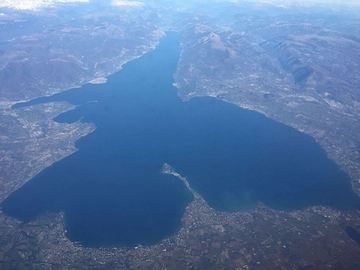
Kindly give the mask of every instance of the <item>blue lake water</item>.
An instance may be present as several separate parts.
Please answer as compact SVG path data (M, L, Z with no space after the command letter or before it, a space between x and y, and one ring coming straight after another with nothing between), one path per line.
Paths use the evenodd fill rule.
M69 123L79 120L96 123L97 128L93 133L78 140L76 146L79 151L45 169L0 204L5 213L21 220L27 221L47 211L57 212L64 211L68 239L81 242L86 246L129 246L139 244L152 244L176 232L180 225L185 208L192 199L192 195L181 181L173 176L161 174L163 163L169 163L178 172L187 178L191 186L202 195L212 208L223 211L236 211L252 209L259 201L273 208L286 210L299 209L314 205L322 205L346 209L359 208L359 198L352 191L349 177L332 161L327 158L326 154L313 138L255 112L242 109L234 105L211 98L195 98L184 103L177 95L177 90L172 84L180 52L179 37L169 33L161 42L157 49L125 65L123 70L109 77L106 84L96 85L88 84L79 89L74 89L49 97L37 99L18 106L65 100L78 105L76 109L60 115L54 120Z

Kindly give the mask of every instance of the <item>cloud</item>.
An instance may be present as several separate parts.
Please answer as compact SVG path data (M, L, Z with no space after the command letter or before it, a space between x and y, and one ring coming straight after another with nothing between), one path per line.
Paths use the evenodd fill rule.
M86 3L90 1L88 0L1 0L0 3L0 8L11 8L21 10L37 10L46 7L50 7L54 6L59 3L74 3L79 2Z
M120 0L113 0L111 4L111 5L115 6L128 7L141 7L145 4L142 2L136 1Z

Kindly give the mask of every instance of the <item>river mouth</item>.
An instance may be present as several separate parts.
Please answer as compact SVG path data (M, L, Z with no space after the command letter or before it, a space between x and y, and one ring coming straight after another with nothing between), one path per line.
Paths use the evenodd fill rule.
M162 166L167 163L188 180L191 187L201 195L212 208L222 211L244 211L253 209L259 201L274 209L289 210L300 209L315 205L322 205L340 209L351 209L359 207L359 197L352 191L348 175L329 159L313 138L255 112L242 109L234 105L210 97L196 98L183 102L177 95L173 77L180 54L179 36L170 32L154 51L125 65L121 71L109 77L105 84L88 84L79 89L74 89L49 97L37 99L21 105L26 106L47 102L66 101L78 105L76 109L60 115L54 120L64 123L71 123L78 120L95 123L97 130L76 142L79 151L45 169L0 204L5 214L26 221L46 212L64 212L68 239L78 241L85 246L133 246L139 244L154 244L175 233L181 225L181 218L187 205L192 199L192 194L183 183L173 176L162 173Z

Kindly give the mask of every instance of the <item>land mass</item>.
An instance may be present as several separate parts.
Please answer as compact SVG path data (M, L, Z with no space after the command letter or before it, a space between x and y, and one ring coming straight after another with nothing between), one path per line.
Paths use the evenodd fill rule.
M74 142L97 128L91 123L60 124L53 121L54 117L75 107L66 103L52 103L14 109L10 107L16 103L78 87L86 83L103 83L105 77L121 69L123 64L142 55L156 47L165 30L177 31L183 36L182 53L174 79L180 96L185 100L198 96L212 96L264 114L314 137L334 161L351 176L354 190L360 192L359 134L360 122L359 64L360 40L358 10L345 8L333 9L326 7L281 7L269 4L239 3L219 3L214 6L198 3L187 6L171 6L161 1L157 4L128 9L120 6L110 9L90 4L74 10L51 10L50 16L7 9L1 10L0 23L6 30L0 41L0 109L1 153L0 196L2 200L46 167L76 151ZM346 227L360 229L360 216L358 211L340 211L318 206L296 211L276 211L261 204L251 211L228 213L215 211L187 184L195 198L187 207L179 232L155 245L124 248L84 248L80 244L71 242L64 236L64 215L47 213L28 223L23 223L0 214L0 264L2 269L46 268L107 269L112 268L167 269L237 269L356 269L360 268L359 245L346 234ZM166 165L164 172L175 175L186 184L185 179Z

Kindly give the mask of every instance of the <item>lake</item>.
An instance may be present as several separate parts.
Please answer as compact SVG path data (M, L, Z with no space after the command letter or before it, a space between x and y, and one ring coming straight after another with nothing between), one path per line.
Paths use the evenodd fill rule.
M193 196L182 182L173 176L160 173L163 165L167 163L188 180L191 186L214 208L221 211L244 211L255 208L259 201L272 208L286 210L299 209L315 205L323 205L341 209L359 208L359 198L353 193L348 175L326 156L324 151L313 138L255 112L209 97L197 98L184 102L178 97L173 77L180 54L180 36L169 32L155 50L125 65L122 70L108 77L107 84L90 84L51 96L37 99L17 106L28 106L45 102L66 101L78 105L75 109L55 117L55 121L70 123L78 120L95 123L97 130L76 142L77 152L45 169L2 202L1 206L5 214L26 221L30 220L43 213L64 211L65 215L66 235L71 241L79 241L85 246L133 246L139 244L153 244L176 232L181 225L181 217Z

